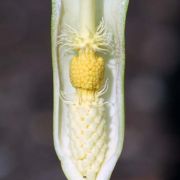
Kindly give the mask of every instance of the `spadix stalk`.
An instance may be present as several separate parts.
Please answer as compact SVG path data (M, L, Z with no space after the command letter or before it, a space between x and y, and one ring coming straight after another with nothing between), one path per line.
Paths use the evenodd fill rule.
M95 21L96 5L95 7L96 0L80 0L80 31L81 35L85 37L89 37L91 32L92 35L93 34L95 33Z

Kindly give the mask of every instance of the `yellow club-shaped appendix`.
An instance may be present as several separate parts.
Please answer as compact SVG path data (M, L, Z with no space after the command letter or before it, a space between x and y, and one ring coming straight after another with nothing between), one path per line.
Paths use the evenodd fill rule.
M68 180L109 180L122 150L124 135L124 80L125 58L125 41L124 43L126 14L128 5L128 0L52 0L52 12L51 27L52 49L53 79L54 95L53 130L54 144L57 155L61 163L62 168Z

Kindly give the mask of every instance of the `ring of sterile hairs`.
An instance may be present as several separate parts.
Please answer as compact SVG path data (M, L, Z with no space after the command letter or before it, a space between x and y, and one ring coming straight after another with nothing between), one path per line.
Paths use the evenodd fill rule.
M107 31L104 19L102 19L97 28L96 32L95 33L91 33L90 31L90 36L89 38L85 37L82 36L77 29L74 28L67 24L65 24L63 29L61 33L58 37L57 45L60 45L60 48L65 48L65 53L69 53L74 51L75 50L86 49L90 49L94 51L94 52L107 53L111 51L112 49L112 40L111 33L108 31Z

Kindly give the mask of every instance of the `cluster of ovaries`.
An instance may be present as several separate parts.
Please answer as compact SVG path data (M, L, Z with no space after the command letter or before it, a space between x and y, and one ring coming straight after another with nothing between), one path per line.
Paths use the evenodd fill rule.
M105 52L109 47L109 44L107 38L107 33L103 21L102 21L98 27L95 33L84 37L71 27L67 26L65 31L61 34L59 42L61 46L65 46L70 49L76 51L77 55L72 58L69 67L69 75L72 86L76 89L76 95L74 99L72 104L69 105L69 138L70 142L69 146L71 151L72 160L77 170L84 179L95 180L105 160L108 149L108 132L107 121L104 114L105 114L104 100L100 96L106 91L107 87L107 83L104 83L105 62L102 56L96 53L101 54L101 52Z

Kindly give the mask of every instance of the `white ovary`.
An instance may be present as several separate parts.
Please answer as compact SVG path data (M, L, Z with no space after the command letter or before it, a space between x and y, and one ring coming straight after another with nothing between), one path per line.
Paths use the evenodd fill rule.
M72 159L77 169L84 179L89 180L94 180L100 170L102 165L105 160L106 155L108 148L108 133L107 124L106 120L104 116L105 110L102 98L96 98L96 100L92 102L84 102L80 104L78 100L75 100L74 104L70 106L69 110L70 128L69 132L70 144L70 150L72 154Z

